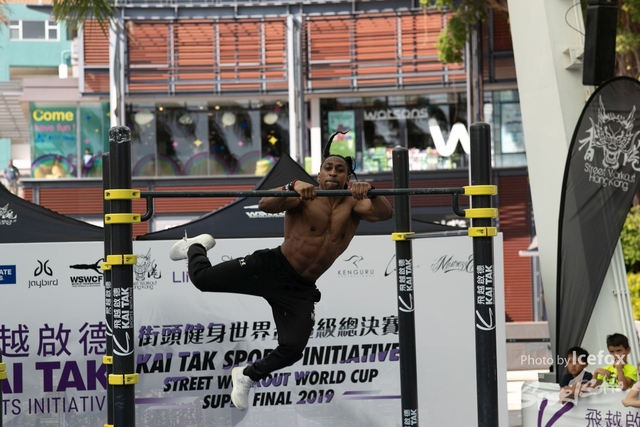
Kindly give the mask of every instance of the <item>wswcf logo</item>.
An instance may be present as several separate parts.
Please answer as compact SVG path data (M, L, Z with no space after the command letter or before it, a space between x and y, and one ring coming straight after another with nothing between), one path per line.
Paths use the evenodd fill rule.
M75 270L86 271L84 275L70 276L71 286L76 288L97 287L101 286L103 278L102 271L99 266L103 260L102 258L92 264L79 264L69 265L70 268Z
M58 286L58 279L53 278L53 271L49 264L49 260L42 261L37 259L37 266L33 273L34 279L28 281L28 288L39 288L53 286Z
M0 285L7 285L16 284L16 265L0 265Z

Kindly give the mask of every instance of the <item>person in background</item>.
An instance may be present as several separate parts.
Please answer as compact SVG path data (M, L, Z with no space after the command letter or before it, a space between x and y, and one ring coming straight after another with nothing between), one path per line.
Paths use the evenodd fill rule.
M606 341L609 352L614 358L613 364L595 369L594 374L596 381L596 386L602 385L607 388L613 388L620 387L623 391L630 388L633 384L637 382L637 368L626 361L631 350L626 336L617 332L608 336Z
M3 171L3 175L7 182L7 187L12 194L18 195L18 188L20 175L19 171L13 164L13 160L9 160L8 165Z
M566 357L566 364L568 372L563 376L559 384L561 388L560 396L563 403L574 398L576 390L579 394L581 385L586 383L592 379L592 374L586 370L588 363L588 359L589 355L588 351L580 347L573 347L568 350Z
M86 148L83 157L83 164L85 169L90 169L93 164L94 157L89 148Z

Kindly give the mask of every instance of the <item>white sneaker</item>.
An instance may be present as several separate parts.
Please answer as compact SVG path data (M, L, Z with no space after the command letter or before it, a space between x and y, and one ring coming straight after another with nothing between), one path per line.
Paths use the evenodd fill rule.
M235 407L243 411L248 408L248 403L249 393L255 382L243 373L244 367L235 367L232 371L232 385L231 400Z
M171 249L169 255L171 260L176 261L186 259L188 258L187 253L189 247L193 244L198 243L203 245L207 251L215 246L215 239L211 235L207 234L202 234L192 238L185 237L174 244Z

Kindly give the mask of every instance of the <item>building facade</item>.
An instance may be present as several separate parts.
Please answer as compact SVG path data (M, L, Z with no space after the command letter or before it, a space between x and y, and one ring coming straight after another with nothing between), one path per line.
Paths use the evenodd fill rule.
M413 187L454 187L468 184L468 157L465 151L471 108L479 108L492 127L494 180L498 187L499 228L504 234L507 318L516 321L534 320L531 261L517 254L528 247L533 232L524 147L512 50L506 17L491 14L481 28L482 105L471 106L467 64L447 65L437 60L436 41L449 16L420 8L418 0L338 1L330 3L301 1L207 1L197 4L188 1L156 2L134 0L117 2L121 31L104 32L98 24L89 21L77 39L77 77L63 81L77 86L64 89L73 100L50 101L65 83L36 94L25 84L20 102L28 120L31 179L24 180L25 197L59 212L99 223L102 211L100 155L106 150L108 126L116 121L132 130L132 170L135 188L168 190L251 189L281 155L289 154L311 173L317 173L322 145L334 131L350 131L335 140L336 151L356 157L358 178L375 182L378 188L391 187L391 149L401 145L409 150ZM134 226L137 235L188 221L231 200L156 201L156 216L149 222ZM460 224L451 210L449 197L412 197L413 216L426 220ZM133 208L143 212L142 202ZM51 81L64 82L53 75Z

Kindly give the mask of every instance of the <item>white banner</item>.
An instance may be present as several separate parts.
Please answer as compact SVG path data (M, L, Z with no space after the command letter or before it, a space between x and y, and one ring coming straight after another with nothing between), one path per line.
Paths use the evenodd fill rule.
M230 368L259 359L278 345L270 307L262 298L243 295L202 293L189 283L186 262L171 262L167 256L173 241L134 241L134 253L138 258L134 281L135 358L140 381L136 386L136 425L140 427L207 426L397 426L401 425L395 247L389 236L358 236L317 283L323 297L316 307L316 323L302 360L260 382L250 394L250 409L244 412L230 407ZM100 425L106 423L106 371L101 359L106 349L105 304L101 270L102 242L86 243L1 245L0 274L0 343L9 378L2 382L4 420L12 426L56 425L65 426ZM472 240L466 236L415 240L413 245L420 421L426 425L474 425L477 421L475 406L475 366ZM278 245L282 239L222 239L208 254L213 263L243 256L256 250ZM496 324L498 347L498 376L501 423L507 421L505 336L502 315ZM496 313L504 313L501 235L496 240ZM455 402L461 390L468 397L465 411L456 410Z
M523 427L635 427L640 426L640 410L632 407L626 407L621 403L627 393L618 388L600 388L584 396L579 396L574 400L564 404L559 401L559 385L551 383L525 382L522 387L522 413Z

